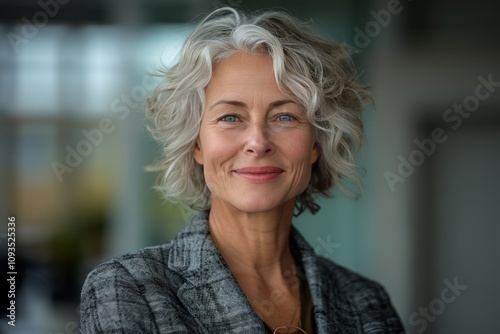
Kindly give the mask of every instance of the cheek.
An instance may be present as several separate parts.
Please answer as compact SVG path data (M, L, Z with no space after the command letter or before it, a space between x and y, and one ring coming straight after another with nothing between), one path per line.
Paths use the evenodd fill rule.
M227 174L231 169L231 159L237 154L238 150L233 139L231 140L217 133L202 133L200 136L201 150L200 154L202 155L203 159L205 178L208 186L227 176Z
M231 171L231 156L228 156L226 151L217 147L213 147L213 150L207 151L205 158L204 171L205 183L210 192L212 197L221 197L223 193L227 190L229 185L231 184L229 179Z
M198 150L195 149L195 158L197 161L202 160L204 164L209 164L214 158L218 156L218 152L223 146L223 144L217 135L213 130L207 129L205 125L202 125L199 134L198 139L195 146Z
M219 164L225 161L235 154L235 141L232 139L218 133L212 133L205 136L206 139L202 142L203 146L203 155L206 163Z
M315 139L311 134L307 133L297 134L298 135L287 136L281 139L282 146L287 153L286 155L295 161L299 161L306 165L312 165L317 159L319 150L315 144Z

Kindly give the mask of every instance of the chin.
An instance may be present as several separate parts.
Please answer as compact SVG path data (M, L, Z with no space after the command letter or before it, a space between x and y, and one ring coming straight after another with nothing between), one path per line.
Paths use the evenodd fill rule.
M290 203L291 200L281 200L266 198L265 196L261 196L258 198L245 198L245 200L233 204L238 210L249 213L259 213L268 212L285 206ZM290 206L294 209L295 200L293 200L293 205Z
M296 197L290 197L290 194L283 194L283 192L273 192L269 190L265 191L249 191L246 189L237 193L233 192L223 193L219 194L222 196L216 196L212 192L212 208L217 207L222 207L233 208L239 211L249 213L260 213L269 212L276 209L282 210L285 207L289 208L293 211L295 205Z

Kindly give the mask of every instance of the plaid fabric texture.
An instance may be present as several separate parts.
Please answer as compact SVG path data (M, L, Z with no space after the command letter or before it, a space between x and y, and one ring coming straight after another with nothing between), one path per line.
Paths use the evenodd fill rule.
M151 334L182 333L241 333L250 334L266 333L264 325L252 308L215 246L210 236L206 213L202 212L193 219L186 228L169 243L143 249L111 260L98 266L88 276L82 290L80 314L80 333L125 333L129 334L147 333ZM380 285L316 255L311 247L296 230L292 227L290 244L301 271L305 276L311 292L316 333L320 334L379 333L403 333L404 329L385 291ZM274 306L271 301L262 301L262 305L270 310Z

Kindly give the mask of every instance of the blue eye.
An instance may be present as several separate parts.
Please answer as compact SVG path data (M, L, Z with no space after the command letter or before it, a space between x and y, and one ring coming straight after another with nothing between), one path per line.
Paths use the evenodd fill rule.
M278 121L283 122L289 122L294 121L297 119L293 116L288 114L282 114L284 115L279 115L277 118Z
M232 115L229 115L222 117L220 120L224 122L230 122L228 123L237 122L239 121L239 118L236 116Z

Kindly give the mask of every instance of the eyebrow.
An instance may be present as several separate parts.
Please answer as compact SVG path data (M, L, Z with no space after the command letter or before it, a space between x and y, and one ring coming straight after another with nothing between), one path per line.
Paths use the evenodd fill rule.
M232 105L238 107L247 107L247 106L244 102L236 100L220 100L212 104L208 110L210 110L216 106L221 104L225 104ZM283 100L279 100L272 102L269 106L268 110L272 110L272 109L285 104L290 103L297 103L293 100L289 99L285 99Z

